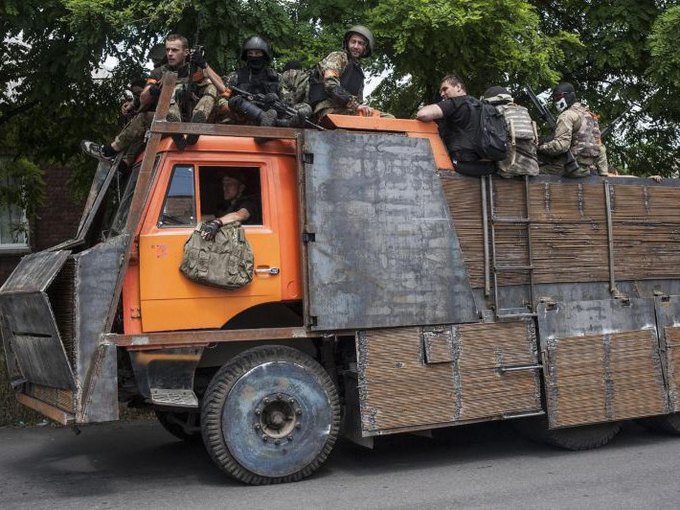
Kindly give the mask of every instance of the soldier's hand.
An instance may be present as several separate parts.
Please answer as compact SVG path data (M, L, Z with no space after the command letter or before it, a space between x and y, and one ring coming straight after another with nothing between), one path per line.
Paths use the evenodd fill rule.
M222 221L219 219L215 219L206 223L202 223L200 229L200 234L203 239L209 241L213 241L222 225Z
M357 111L360 115L368 117L372 115L374 110L370 107L366 105L360 105L357 107Z
M134 111L134 102L131 100L123 103L121 107L121 111L122 115L126 116L130 114Z
M264 95L264 104L267 110L270 107L279 100L279 96L275 93L270 92Z
M203 51L193 51L191 55L190 62L198 67L204 70L207 66L207 62L203 53Z

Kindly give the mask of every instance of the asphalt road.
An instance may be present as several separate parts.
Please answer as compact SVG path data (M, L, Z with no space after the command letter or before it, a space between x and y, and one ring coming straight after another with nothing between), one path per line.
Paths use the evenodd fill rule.
M25 429L0 428L0 509L105 509L116 508L173 509L358 509L533 508L680 509L680 438L652 434L634 424L627 425L619 436L604 448L583 452L564 452L523 439L506 423L474 425L438 432L433 439L408 435L384 438L370 451L341 440L325 466L311 478L298 483L264 487L246 487L225 477L212 463L200 444L185 444L173 438L153 422L87 426L78 437L71 430L48 427Z

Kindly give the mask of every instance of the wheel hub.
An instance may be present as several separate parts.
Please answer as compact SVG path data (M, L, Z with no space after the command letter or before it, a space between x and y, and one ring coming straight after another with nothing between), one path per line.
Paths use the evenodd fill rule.
M282 440L289 442L293 440L293 433L296 428L300 428L300 422L302 415L302 411L298 402L294 397L281 393L277 393L268 395L262 399L255 408L254 413L254 429L262 433L262 440L265 441L273 440L275 444L280 444Z

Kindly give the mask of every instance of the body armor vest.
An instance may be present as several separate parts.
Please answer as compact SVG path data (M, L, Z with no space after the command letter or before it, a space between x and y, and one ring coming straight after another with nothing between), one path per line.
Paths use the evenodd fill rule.
M248 67L243 67L237 70L237 87L246 91L252 94L256 94L279 93L279 76L272 68L266 68L255 75Z
M579 115L581 121L579 129L572 135L571 151L579 163L589 166L596 163L600 154L600 148L601 144L599 124L594 114L581 104L577 102L570 108Z
M495 106L503 115L507 123L509 139L514 146L516 140L532 140L537 141L537 136L534 124L527 109L513 103L509 103Z
M350 58L348 63L345 67L339 81L343 89L353 96L358 96L363 89L364 79L364 74L359 64L356 60ZM319 76L318 70L316 70L310 80L309 91L309 100L312 106L314 106L329 97L324 87L323 76Z

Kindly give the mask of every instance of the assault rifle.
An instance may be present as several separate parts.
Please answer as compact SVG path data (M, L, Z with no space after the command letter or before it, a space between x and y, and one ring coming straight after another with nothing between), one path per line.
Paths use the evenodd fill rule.
M552 113L548 109L537 97L529 85L525 86L525 92L539 112L541 117L554 132L556 125L556 120ZM569 175L575 172L580 168L578 164L570 149L566 151L565 170L566 174Z
M254 94L234 86L228 86L232 91L237 93L242 96L247 100L259 106L263 106L274 109L279 114L287 116L288 118L297 117L298 113L295 109L289 106L283 101L279 99L273 103L267 102L264 94L260 93ZM304 120L305 126L311 127L323 131L326 129L306 118Z
M632 105L627 108L616 118L611 122L609 124L601 133L600 137L603 139L607 137L611 132L618 122L623 119L623 117L629 113L635 105Z

